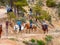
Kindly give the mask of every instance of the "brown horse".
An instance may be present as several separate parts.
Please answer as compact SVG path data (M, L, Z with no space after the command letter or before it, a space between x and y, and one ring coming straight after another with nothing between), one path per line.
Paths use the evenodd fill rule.
M26 32L27 33L28 29L30 34L30 24L28 23L25 24Z
M25 31L29 30L29 34L31 29L32 31L35 30L36 31L37 30L37 26L36 26L32 24L32 28L30 28L30 23L26 23L25 26L25 27L27 30Z

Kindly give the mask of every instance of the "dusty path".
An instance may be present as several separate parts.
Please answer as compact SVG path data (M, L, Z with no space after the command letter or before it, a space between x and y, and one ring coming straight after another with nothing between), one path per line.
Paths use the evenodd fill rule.
M15 41L10 40L6 39L0 39L0 45L17 45L17 42Z

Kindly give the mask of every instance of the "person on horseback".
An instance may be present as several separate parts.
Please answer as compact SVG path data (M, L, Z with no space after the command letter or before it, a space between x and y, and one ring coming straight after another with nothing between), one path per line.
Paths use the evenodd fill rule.
M29 13L29 17L32 16L32 8L30 8Z
M19 20L18 19L17 24L19 27L19 31L21 31L21 26L22 22Z
M28 21L30 21L30 27L32 30L32 26L33 22L32 18Z
M19 27L16 23L14 26L15 33L17 30L17 34L19 31Z
M42 28L44 32L45 35L46 30L48 34L48 26L46 22L44 21L42 21Z

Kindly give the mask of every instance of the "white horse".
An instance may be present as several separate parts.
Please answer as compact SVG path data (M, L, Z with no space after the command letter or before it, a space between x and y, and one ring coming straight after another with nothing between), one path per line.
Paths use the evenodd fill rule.
M16 24L14 27L15 32L18 33L19 31L19 26Z

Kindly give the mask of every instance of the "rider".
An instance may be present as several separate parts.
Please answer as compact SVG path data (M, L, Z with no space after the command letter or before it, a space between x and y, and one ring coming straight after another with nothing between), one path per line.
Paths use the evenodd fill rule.
M22 22L19 20L18 19L17 24L19 27L19 31L21 31L21 26Z
M33 23L32 19L28 20L30 21L30 28L32 28L32 23Z
M42 29L44 30L44 34L46 30L48 33L48 25L47 24L43 19L42 24Z
M29 12L30 10L30 17L32 14L32 8L30 8Z

